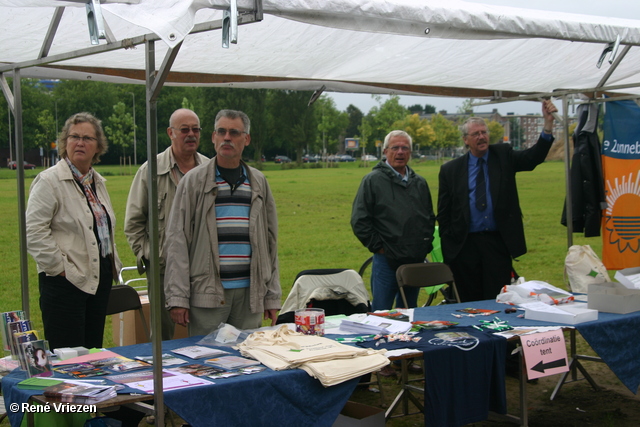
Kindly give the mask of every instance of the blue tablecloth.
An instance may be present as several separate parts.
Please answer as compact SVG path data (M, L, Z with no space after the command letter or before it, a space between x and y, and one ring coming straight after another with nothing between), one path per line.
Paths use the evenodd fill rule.
M378 345L376 341L358 344L364 347L393 349L400 348L413 348L423 352L425 375L424 413L426 426L461 426L487 419L490 411L506 414L505 365L507 350L507 342L504 338L466 326L456 327L445 330L420 332L417 336L421 338L418 342L397 342L385 343ZM457 341L447 341L446 334L453 332L468 336Z
M268 369L260 373L217 380L212 385L171 391L164 394L164 403L193 427L217 425L224 426L246 425L259 426L276 426L281 427L285 425L312 426L331 426L358 384L357 379L326 388L304 371L297 369L276 372ZM125 357L152 355L151 343L122 347L111 349ZM203 337L194 337L163 342L163 352L194 344ZM225 346L224 349L238 355L239 353ZM204 360L190 360L191 363L198 363Z
M323 387L319 381L311 377L304 371L297 369L277 372L268 369L255 374L215 380L211 385L169 391L164 393L164 403L193 427L217 425L224 426L244 425L281 427L285 425L314 426L331 426L358 384L358 378L327 388ZM26 373L17 369L2 379L2 387L7 409L11 403L27 402L30 396L43 393L39 390L21 390L16 387L17 383L26 378ZM151 343L109 349L117 353L130 358L137 356L148 356L152 354ZM195 344L201 337L188 338L163 342L163 352ZM20 412L8 412L12 427L19 426L24 414ZM195 360L182 357L186 363L202 363L204 359ZM240 354L229 347L223 348L236 355ZM130 388L128 392L140 392Z
M634 336L640 329L640 311L627 314L618 314L598 312L598 320L572 325L531 320L517 317L522 311L512 314L507 314L503 311L510 306L490 300L475 302L427 307L415 309L415 320L447 320L457 322L461 325L477 325L481 319L493 319L493 317L456 318L451 315L458 309L468 307L499 310L502 312L497 315L501 320L507 320L511 326L550 326L555 325L575 327L591 347L630 391L636 394L640 385L640 347L635 342Z

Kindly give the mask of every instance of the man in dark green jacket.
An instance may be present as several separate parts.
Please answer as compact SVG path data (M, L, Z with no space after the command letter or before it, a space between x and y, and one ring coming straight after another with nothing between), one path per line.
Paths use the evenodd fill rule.
M351 223L354 234L373 254L371 285L373 296L372 309L377 310L393 309L393 302L396 298L396 307L403 307L395 275L396 269L403 264L423 262L426 256L432 249L435 218L429 187L425 179L414 172L407 164L411 157L412 139L405 131L394 130L385 137L383 152L387 159L379 162L363 179L353 203ZM409 308L417 305L419 288L407 288L405 292Z

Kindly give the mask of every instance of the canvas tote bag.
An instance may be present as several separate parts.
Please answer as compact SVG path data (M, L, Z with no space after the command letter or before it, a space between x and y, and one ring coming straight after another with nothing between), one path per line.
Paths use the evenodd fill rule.
M569 288L572 293L587 293L589 284L596 284L608 282L609 280L608 272L602 262L589 245L574 245L569 248L565 261L565 282L568 282Z

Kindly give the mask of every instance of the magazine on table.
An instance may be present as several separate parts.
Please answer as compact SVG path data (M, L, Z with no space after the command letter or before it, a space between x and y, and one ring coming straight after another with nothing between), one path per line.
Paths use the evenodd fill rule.
M233 377L243 375L248 375L264 371L267 368L264 366L252 366L248 367L242 368L226 371L223 371L209 375L207 376L212 379L221 379Z
M172 350L170 350L174 353L194 359L197 359L222 355L230 353L223 350L202 346L193 345Z
M9 344L12 356L17 361L19 354L18 343L17 339L16 334L18 334L22 337L24 333L32 331L31 320L21 320L13 322L7 324L8 338L10 342ZM20 342L38 339L37 335L31 339L26 339ZM23 366L22 369L26 369Z
M397 333L405 333L409 331L412 326L410 322L394 320L390 318L377 316L378 315L369 315L360 321L344 320L341 323L340 329L342 330L359 334L376 334L385 335Z
M208 380L188 374L184 374L163 370L163 391L169 391L177 389L208 385L212 385L212 382ZM137 380L125 382L121 380L116 382L122 382L128 386L128 387L135 388L147 393L154 393L154 381L152 373L149 372L150 375L146 378L141 377ZM113 377L109 378L116 381Z
M204 361L205 363L219 367L228 370L247 367L257 365L261 365L259 361L239 356L235 356L225 356L217 358L212 358Z
M169 353L163 353L161 357L163 366L170 366L182 364L187 363L185 360L175 356ZM134 358L143 361L151 365L153 364L153 356L137 356Z
M115 357L109 357L90 361L85 363L89 363L95 367L99 368L110 369L115 365L133 361L132 360L123 356L117 356Z
M70 382L65 382L44 388L43 395L51 401L82 404L94 404L117 396L115 385L105 386L90 384L82 384Z
M28 361L25 354L23 353L23 349L22 344L38 340L39 336L38 331L34 330L31 330L23 332L15 332L13 335L14 342L13 343L16 352L15 355L19 361L21 369L26 370L28 369Z
M45 340L37 340L22 343L21 358L24 358L27 369L26 368L29 377L36 377L40 376L45 377L52 376L53 374L52 368L48 353L48 342Z
M141 360L129 360L114 364L107 368L111 370L117 372L125 372L135 370L143 369L151 367L152 365Z
M179 366L180 367L167 368L168 371L197 376L197 377L208 376L216 373L223 372L223 369L213 366L209 366L201 364L189 364L191 365Z
M6 351L12 351L11 342L12 334L8 328L8 324L14 322L21 320L26 320L25 312L21 310L17 310L15 311L3 312L0 316L0 326L2 331L2 335L3 349Z
M96 376L109 375L109 372L99 367L97 367L92 364L87 362L88 363L79 363L64 365L54 366L53 371L72 376L75 378L84 378Z

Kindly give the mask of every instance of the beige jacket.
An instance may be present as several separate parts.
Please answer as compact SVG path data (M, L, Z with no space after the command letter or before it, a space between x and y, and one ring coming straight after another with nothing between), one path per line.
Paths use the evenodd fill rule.
M39 273L44 271L47 275L56 276L65 271L66 279L84 292L95 295L99 281L100 256L98 243L93 230L94 217L83 192L75 181L66 161L61 160L54 166L38 174L31 186L26 215L27 249L36 262ZM119 271L121 263L116 250L114 234L116 219L102 176L94 171L94 181L98 198L105 208L111 220L111 239L113 243L114 268Z
M167 307L189 307L216 308L225 305L224 291L219 274L220 270L215 209L217 190L215 178L216 157L191 171L181 180L177 188L173 208L167 225L165 251L166 267L164 283ZM243 163L251 185L251 205L249 229L252 252L250 267L250 303L252 314L282 307L277 250L277 213L274 199L265 176L258 170Z
M149 244L148 221L149 214L148 203L148 162L145 162L138 170L133 180L127 200L124 231L129 244L137 259L137 263L140 274L144 272L142 258L149 259ZM157 176L158 210L159 249L160 257L160 273L164 273L165 263L163 255L166 225L173 201L177 184L174 176L171 172L172 164L171 146L157 156ZM202 164L209 159L203 155L197 153L197 163Z

